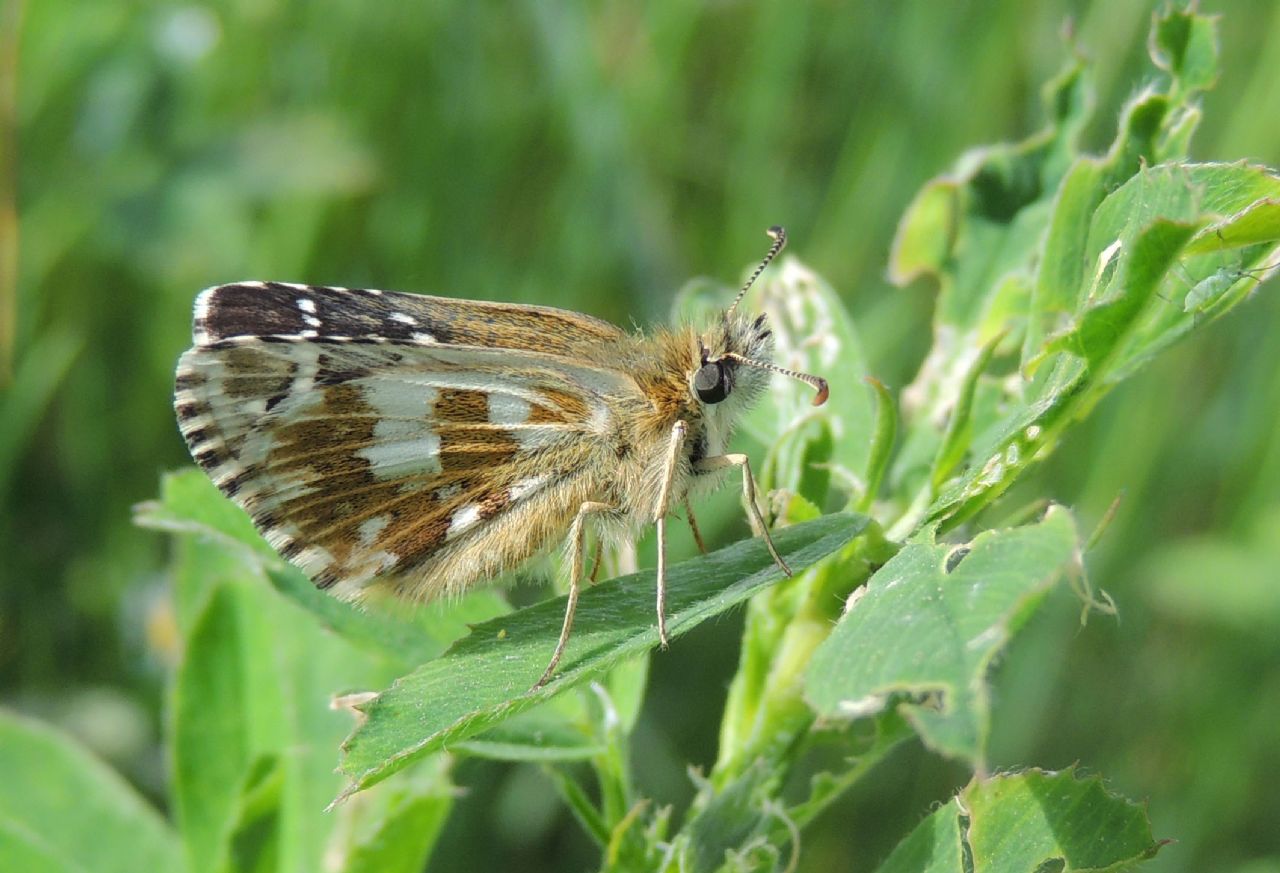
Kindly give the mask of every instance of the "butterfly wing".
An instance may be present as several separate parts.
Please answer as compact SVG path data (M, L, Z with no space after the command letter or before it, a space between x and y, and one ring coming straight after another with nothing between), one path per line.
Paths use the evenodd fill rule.
M607 322L563 309L497 302L471 301L386 291L312 286L273 282L243 282L210 288L200 294L195 305L194 340L200 346L239 336L349 339L355 342L403 342L533 351L569 358L589 359L601 348L624 339L625 333Z
M615 404L639 397L630 377L591 360L605 340L615 345L624 335L610 325L558 310L449 300L463 315L447 318L442 300L409 295L263 284L256 316L249 308L249 283L205 291L196 307L195 344L179 361L175 410L193 456L225 493L247 510L271 544L310 575L320 587L351 597L384 578L410 596L428 598L514 564L564 523L582 500L572 485L614 431ZM500 528L510 532L464 566L447 559L480 534ZM440 342L445 337L493 343L487 347ZM428 336L402 338L396 324ZM541 325L541 336L527 337L528 325ZM296 333L252 333L255 319L264 330Z

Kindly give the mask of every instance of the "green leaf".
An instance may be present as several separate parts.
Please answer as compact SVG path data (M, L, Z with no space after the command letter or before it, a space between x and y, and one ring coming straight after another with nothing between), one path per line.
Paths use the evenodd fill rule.
M878 869L876 873L1018 873L1053 869L1065 873L1124 869L1153 856L1161 847L1152 837L1149 823L1142 808L1105 790L1098 778L1078 779L1073 772L1031 771L972 781L957 797L933 812L902 841Z
M705 783L689 822L682 830L685 839L678 849L681 859L680 869L698 873L710 873L721 869L736 852L744 850L754 839L762 835L772 816L766 810L770 796L776 789L778 777L763 760L757 762L720 790L713 792L710 784Z
M271 584L278 591L308 611L325 627L365 650L389 660L403 670L412 668L440 654L471 625L509 613L511 608L499 594L491 590L474 591L453 602L421 605L381 602L364 607L340 601L319 590L298 569L287 567L267 573Z
M1080 779L1072 771L1048 772L1033 770L1024 773L995 777L970 783L961 793L963 806L970 818L967 837L972 852L974 873L1038 870L1050 862L1062 862L1062 871L1110 870L1153 856L1160 848L1153 838L1144 808L1107 791L1098 777Z
M248 514L221 493L209 478L200 469L190 468L162 476L160 500L141 504L135 512L135 521L141 526L166 532L195 535L219 542L226 546L240 547L247 554L257 559L256 563L268 566L282 566L283 560L257 532Z
M605 743L590 730L585 707L579 695L561 695L531 710L513 717L471 739L450 746L450 750L488 759L513 761L558 762L589 759L606 751Z
M453 804L453 796L443 762L439 767L421 769L404 775L409 778L392 780L367 793L360 804L351 804L336 813L351 819L352 844L341 870L345 873L418 873L423 870L442 831Z
M879 494L881 486L889 467L897 435L898 421L898 410L896 401L886 386L878 379L867 377L865 381L872 388L876 399L874 424L864 492L854 505L855 510L866 513L871 510Z
M928 746L944 754L982 765L989 726L989 695L985 679L990 663L1042 598L1077 548L1076 529L1069 513L1054 506L1040 523L1020 528L984 532L965 548L929 543L910 543L871 577L863 594L812 657L806 684L807 697L820 714L832 717L855 717L879 711L895 703Z
M164 476L160 500L140 505L134 517L140 525L178 535L178 591L184 613L200 607L210 588L220 581L237 581L265 576L275 589L312 614L319 624L370 653L393 662L402 671L437 656L472 624L510 612L509 604L494 590L479 590L450 603L415 606L393 602L381 602L364 607L342 602L317 589L299 570L285 563L257 532L247 514L221 494L203 472L193 469Z
M229 849L223 873L272 873L278 869L282 842L281 800L284 775L279 755L267 754L254 761L246 774L245 783L235 810L228 844Z
M1177 258L1182 248L1199 227L1195 224L1174 222L1160 219L1145 227L1133 241L1127 254L1123 255L1111 286L1115 291L1100 293L1098 301L1087 307L1070 330L1049 342L1047 351L1069 350L1086 361L1092 380L1103 382L1117 369L1126 352L1135 352L1129 341L1146 307L1152 302L1163 278Z
M1241 301L1262 275L1267 275L1280 244L1280 237L1265 239L1265 234L1279 227L1268 205L1280 194L1280 178L1262 168L1242 164L1172 165L1144 169L1106 198L1098 208L1083 252L1093 266L1072 303L1076 311L1025 365L1026 378L1007 383L1009 396L972 442L969 469L944 489L924 514L925 520L940 521L946 531L1001 495L1028 465L1048 454L1069 424L1088 413L1113 386L1131 375L1151 357L1210 316L1216 317ZM1238 261L1223 274L1223 248L1231 248ZM1188 255L1192 245L1203 254Z
M201 470L192 468L162 476L160 499L139 504L135 509L134 520L139 526L172 534L173 554L171 573L174 580L174 594L179 629L188 635L213 590L222 583L264 579L267 568L283 566L283 561L258 534L247 514L224 496Z
M1175 10L1171 7L1156 16L1149 37L1149 53L1156 66L1172 75L1178 91L1192 93L1212 88L1217 78L1218 48L1217 18L1196 14L1193 3L1187 10Z
M658 643L654 615L654 573L648 571L604 582L583 592L578 605L575 626L557 676L543 688L528 690L541 674L556 644L563 617L565 598L557 598L480 625L440 657L408 675L360 709L369 717L345 742L341 770L353 781L342 797L377 782L423 756L492 727L625 660L647 652ZM761 541L750 539L700 558L672 566L668 574L668 626L673 637L735 606L782 577ZM865 517L836 515L775 532L775 543L797 573L850 541L867 525Z
M962 832L960 810L957 800L953 798L930 814L903 839L877 869L876 873L970 873L963 864L964 852L964 836Z
M934 347L913 387L923 416L934 422L944 421L957 384L961 383L976 351L1007 331L1009 320L1025 318L1032 265L1042 246L1051 203L1075 149L1080 130L1089 117L1093 89L1085 66L1074 57L1057 78L1044 87L1041 100L1050 121L1045 129L1023 141L975 149L961 157L951 171L926 183L899 223L890 260L890 279L901 286L923 276L935 277L939 285Z
M80 873L133 873L138 870L179 871L186 869L180 843L172 827L117 774L76 743L47 726L0 709L0 821L0 856L5 870Z
M336 820L322 811L341 781L333 772L333 752L350 723L347 714L331 711L330 700L336 692L380 687L393 675L386 665L340 640L256 579L241 584L221 582L213 588L192 626L174 685L171 720L175 806L193 870L217 870L278 851L280 870L317 870ZM272 844L266 793L254 794L265 761L278 760L280 841Z
M174 736L173 764L176 811L193 870L218 870L226 860L225 838L232 826L242 782L249 768L250 754L247 721L241 709L247 704L241 655L246 647L234 590L219 586L213 594L187 642L185 658L177 677L173 704Z

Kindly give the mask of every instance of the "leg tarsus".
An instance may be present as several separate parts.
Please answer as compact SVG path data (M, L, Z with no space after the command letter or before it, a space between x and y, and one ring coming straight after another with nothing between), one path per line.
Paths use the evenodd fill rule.
M743 495L746 505L750 524L764 540L771 557L786 576L793 576L792 572L778 552L757 504L755 483L750 468L749 458L744 454L729 454L702 459L694 465L695 472L710 473L732 466L740 467L743 475Z
M582 504L570 528L570 585L561 633L549 664L542 675L530 690L537 690L551 680L567 646L580 592L583 573L583 551L586 517L593 513L612 511L614 507L608 504L588 501Z
M701 554L707 554L708 551L697 524L692 507L691 503L686 496L684 503L686 513L686 517L696 544Z

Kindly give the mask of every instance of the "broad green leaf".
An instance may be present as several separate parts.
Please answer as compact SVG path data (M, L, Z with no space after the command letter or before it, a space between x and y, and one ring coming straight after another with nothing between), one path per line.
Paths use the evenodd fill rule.
M187 641L184 661L177 676L173 705L174 738L173 762L176 815L181 827L193 871L218 870L227 860L226 838L233 823L241 784L249 769L250 743L244 709L249 703L243 653L247 648L235 591L226 587L217 587Z
M603 739L594 735L581 697L575 693L554 698L533 709L506 720L478 736L450 746L451 751L498 760L548 762L583 760L605 753L606 749Z
M171 719L175 804L193 870L214 870L277 851L279 871L317 870L336 819L322 811L341 781L333 772L333 753L349 723L349 716L329 709L334 693L380 687L392 674L387 667L318 626L306 613L283 600L268 586L253 578L243 583L216 584L194 623L174 685ZM278 814L264 806L269 794L254 794L263 761L278 760ZM279 824L278 839L259 829L275 822Z
M1028 871L1057 870L1067 873L1125 869L1153 856L1159 849L1142 808L1105 790L1098 778L1080 779L1072 772L1031 771L974 780L955 798L932 812L895 848L876 873L1024 873Z
M877 869L876 873L967 873L964 863L964 835L962 831L960 810L957 800L953 798L930 814L903 839Z
M482 624L436 660L427 663L360 708L368 716L345 743L341 769L352 781L342 797L375 783L425 755L486 730L627 659L645 653L657 644L652 570L598 584L581 593L572 635L557 676L544 687L529 691L545 667L560 632L565 598L558 598ZM753 539L668 568L668 627L673 637L733 607L782 577L762 543ZM838 514L775 532L775 543L794 571L798 572L846 544L866 526L864 517Z
M75 742L47 726L0 709L0 823L0 865L6 870L56 873L132 873L139 870L180 871L186 869L179 840L172 827L116 773Z
M1020 528L985 532L965 547L920 542L908 544L871 577L864 592L812 658L807 677L807 696L819 714L831 717L859 717L895 705L932 749L981 766L989 728L989 695L985 678L991 661L1035 608L1077 549L1076 529L1068 512L1054 506L1040 523Z
M1060 863L1062 871L1113 870L1153 856L1158 850L1144 808L1107 791L1098 777L1078 778L1073 771L1051 772L1033 770L1024 773L999 776L970 783L960 794L969 819L967 839L972 852L974 873L1039 870L1049 863Z
M1182 248L1198 228L1198 223L1184 223L1158 219L1145 227L1130 243L1128 252L1120 256L1120 262L1110 287L1099 294L1097 300L1086 307L1072 328L1048 343L1048 352L1064 350L1071 352L1086 361L1092 381L1101 382L1111 377L1127 353L1136 353L1131 339L1145 310L1152 302L1163 278L1177 258Z

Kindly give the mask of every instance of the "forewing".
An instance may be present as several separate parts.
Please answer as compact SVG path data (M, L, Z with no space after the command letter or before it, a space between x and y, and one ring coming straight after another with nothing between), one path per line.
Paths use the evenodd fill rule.
M530 351L580 359L625 337L621 330L606 322L567 310L497 302L459 300L387 291L324 287L272 282L244 282L208 288L196 299L194 333L197 346L241 336L284 336L305 339L329 337L358 340L453 345Z
M365 335L304 337L288 334L220 336L236 319L220 310L226 299L216 294L197 315L196 336L207 340L182 355L177 372L176 411L193 456L223 491L248 511L271 544L325 588L341 581L349 592L376 577L426 565L434 555L575 472L611 433L614 404L637 397L637 386L621 372L543 352L387 340L372 324ZM343 324L369 317L341 305ZM321 292L333 289L309 289L319 313ZM271 329L287 329L279 320Z

